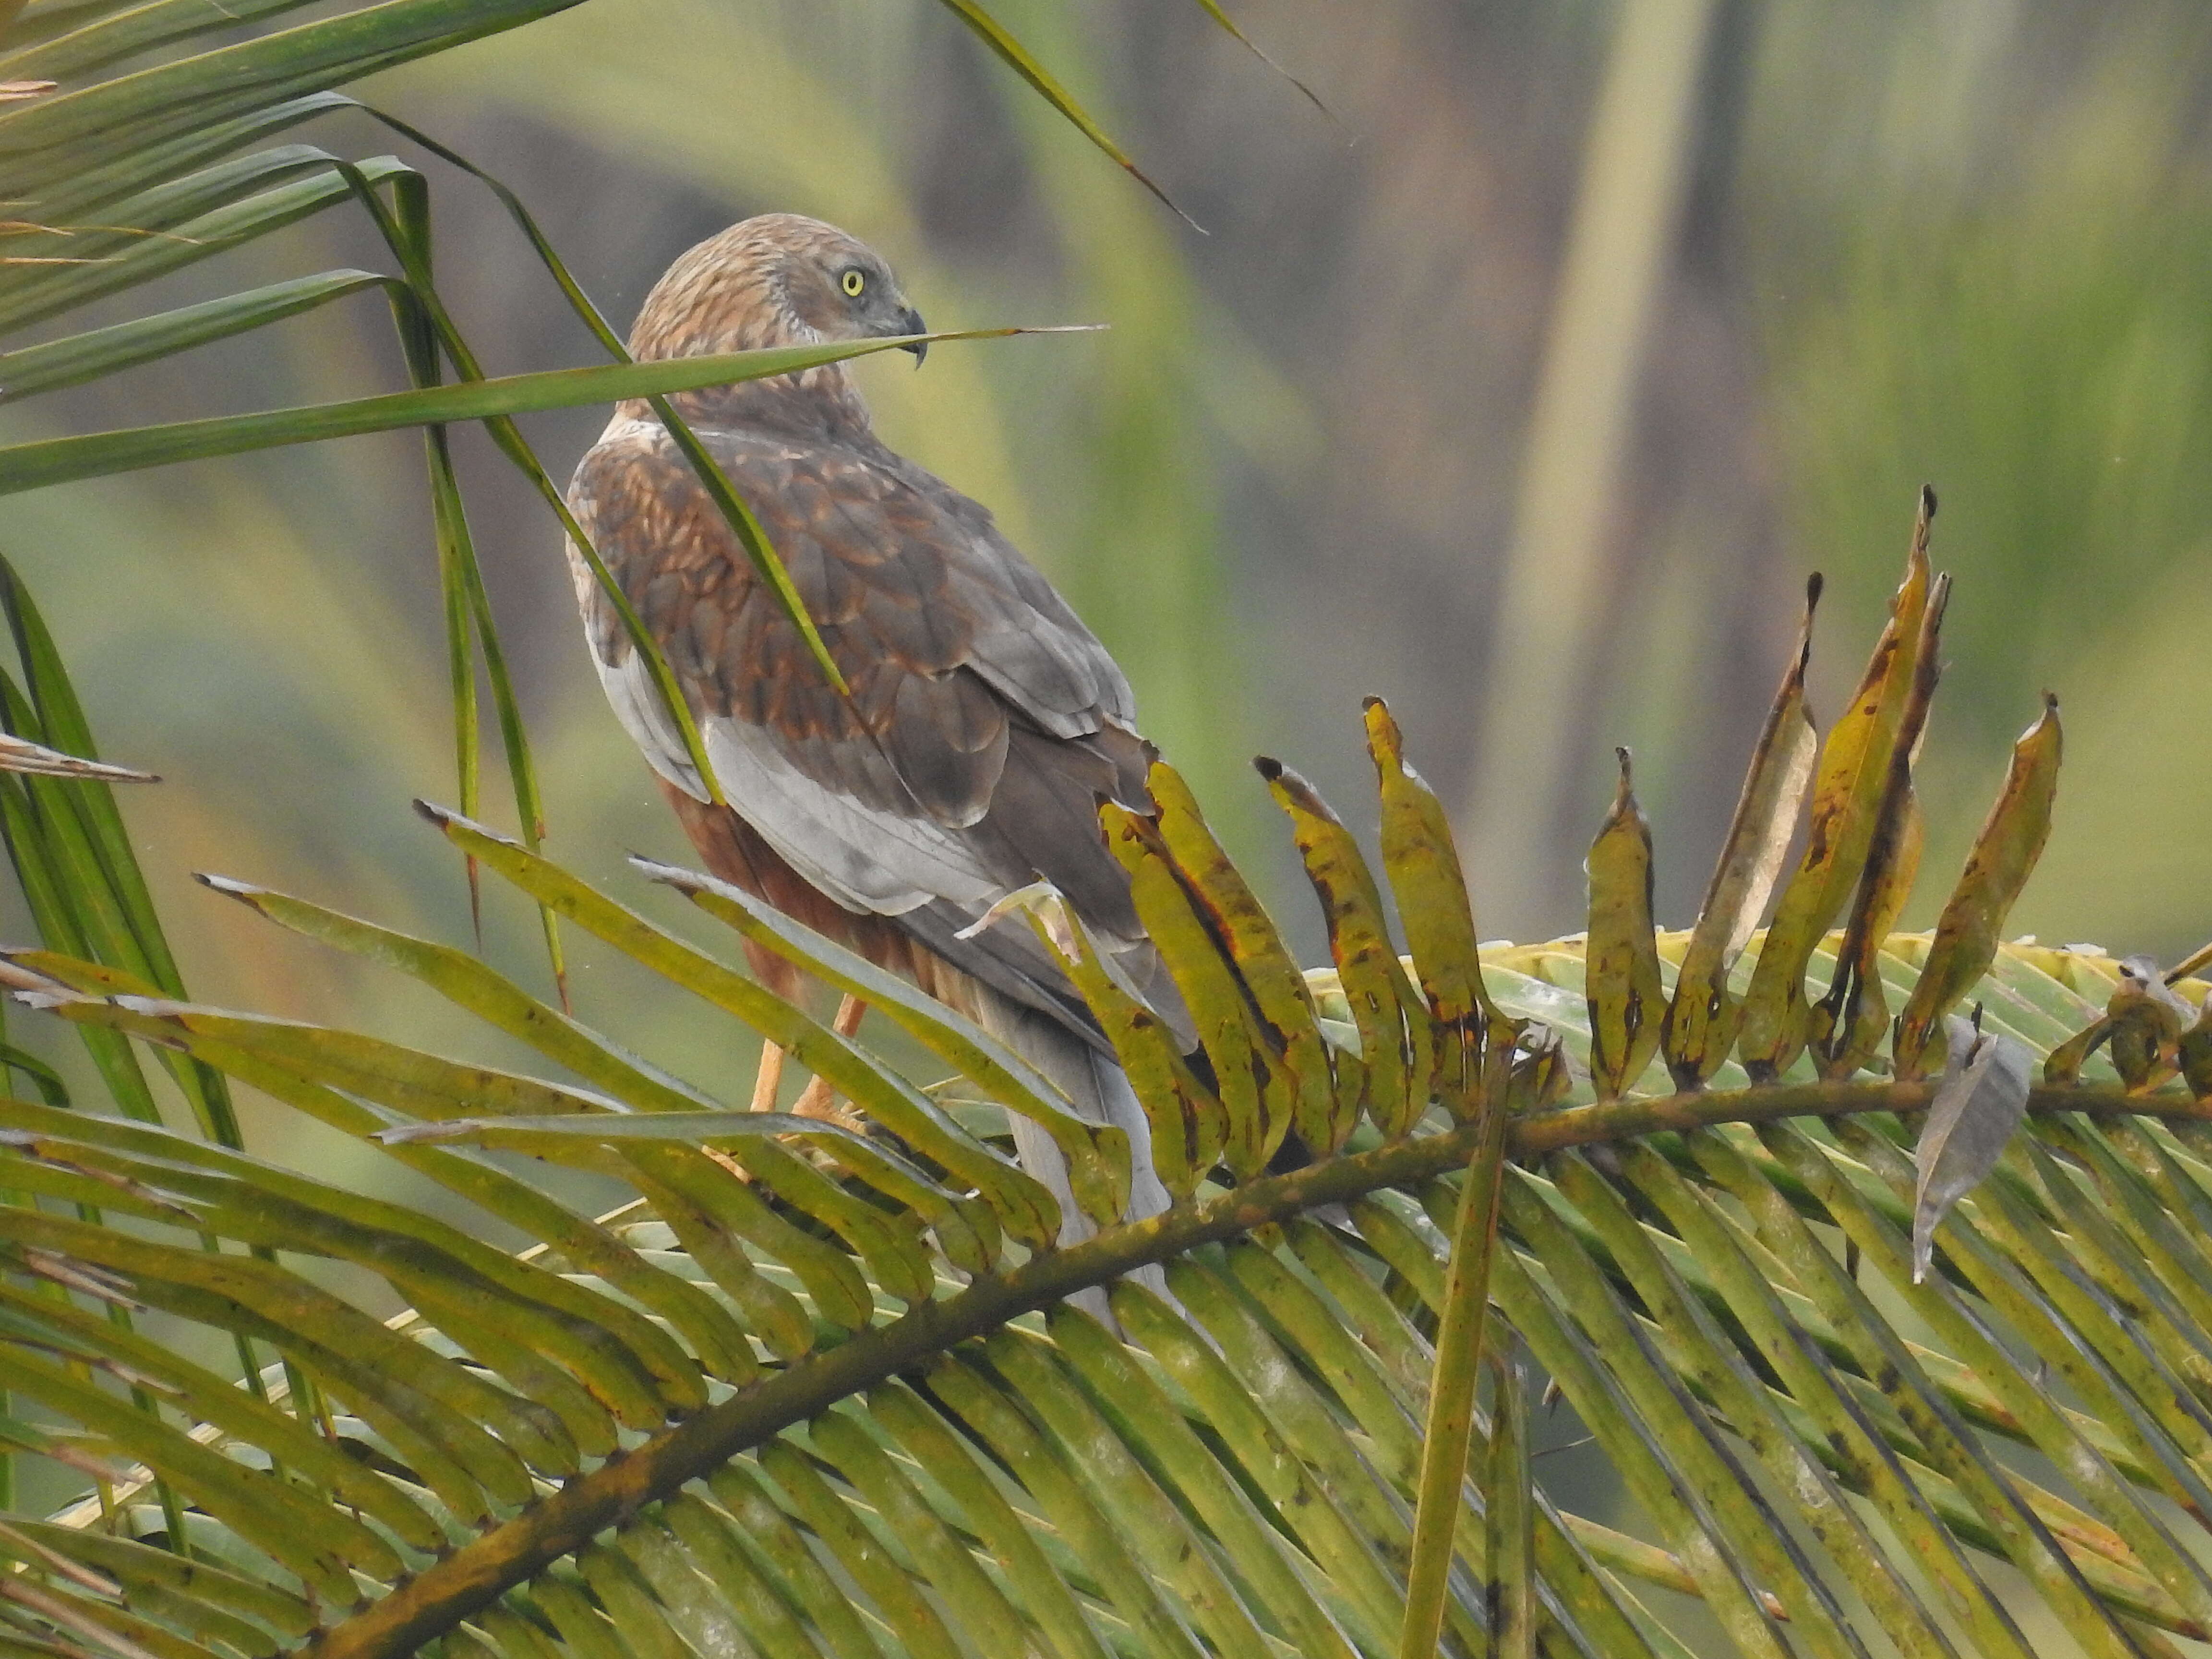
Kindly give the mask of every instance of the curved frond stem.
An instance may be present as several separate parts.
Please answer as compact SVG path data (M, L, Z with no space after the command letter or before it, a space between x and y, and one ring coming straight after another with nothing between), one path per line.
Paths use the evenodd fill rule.
M1102 1233L1082 1244L1047 1254L789 1366L564 1484L557 1492L441 1559L303 1650L319 1659L398 1659L495 1602L507 1590L581 1549L596 1535L789 1427L975 1336L1149 1265L1387 1188L1405 1189L1465 1166L1476 1150L1482 1126L1472 1123L1370 1151L1331 1158ZM1935 1092L1931 1084L1825 1083L1628 1099L1530 1114L1513 1125L1510 1151L1520 1161L1566 1148L1727 1123L1925 1110ZM2130 1095L2117 1089L2045 1087L2031 1091L2029 1112L2148 1115L2212 1122L2212 1103L2175 1094Z

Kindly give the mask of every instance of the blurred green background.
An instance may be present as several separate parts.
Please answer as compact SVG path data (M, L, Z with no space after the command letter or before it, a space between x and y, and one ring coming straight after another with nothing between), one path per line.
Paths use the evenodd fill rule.
M1466 811L1484 933L1531 938L1579 929L1580 860L1626 741L1658 836L1662 921L1690 919L1814 568L1830 580L1815 656L1816 712L1837 710L1878 627L1923 478L1942 492L1937 563L1957 573L1946 674L1921 776L1932 834L1913 921L1930 921L2042 689L2063 697L2069 747L2056 833L2011 930L2172 957L2212 935L2212 775L2203 702L2212 647L2212 24L2201 5L1971 0L1807 7L1720 0L1466 4L1455 0L1246 0L1237 19L1328 106L1324 115L1183 0L994 7L1209 233L1181 224L1017 84L934 0L595 0L364 88L516 186L619 326L674 255L737 217L775 208L831 218L884 251L934 327L1099 320L1109 332L940 348L921 373L878 359L860 368L888 438L991 506L1128 666L1150 732L1184 769L1312 960L1322 946L1285 835L1245 763L1264 751L1304 769L1356 825L1372 817L1357 699L1388 696L1425 775ZM165 775L124 804L196 996L497 1054L406 986L282 935L189 881L202 868L274 884L447 939L469 936L462 872L407 801L455 795L420 440L398 434L11 497L0 541L46 607L109 754ZM629 874L623 854L686 852L588 668L554 524L484 442L459 434L473 517L540 752L555 855L689 930L697 924ZM343 396L403 384L384 312L368 298L346 318L324 313L0 416L9 438ZM491 373L597 361L597 353L483 191L419 155L438 181L440 283ZM578 1012L710 1085L741 1097L754 1044L639 988L572 935ZM176 276L134 309L375 256L366 230L334 215ZM1594 455L1559 509L1584 517L1578 588L1545 538L1536 410L1551 397L1559 453ZM530 913L488 891L488 950L529 984L545 981ZM526 423L562 477L605 418L581 410ZM343 116L309 137L362 155L386 141Z

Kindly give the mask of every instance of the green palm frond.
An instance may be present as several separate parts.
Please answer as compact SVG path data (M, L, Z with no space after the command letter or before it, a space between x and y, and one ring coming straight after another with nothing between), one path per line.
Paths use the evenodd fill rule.
M446 1189L438 1208L362 1194L150 1121L0 1102L0 1372L8 1448L76 1472L92 1494L62 1515L0 1522L0 1650L124 1656L888 1656L1684 1655L1714 1638L1747 1655L2033 1654L2053 1626L2090 1655L2164 1655L2212 1636L2212 985L2086 951L1997 939L2049 817L2057 716L2036 723L1936 929L1890 931L1911 869L1911 754L1942 612L1922 526L1887 633L1814 765L1802 752L1801 664L1780 690L1704 921L1680 933L1652 927L1650 842L1627 777L1592 849L1589 933L1541 945L1481 947L1444 820L1379 703L1367 715L1381 788L1382 869L1296 773L1267 763L1327 921L1334 965L1302 973L1171 770L1156 772L1157 820L1106 814L1146 921L1200 1025L1203 1066L1158 1044L1048 891L1004 917L1062 951L1137 1085L1174 1206L1124 1225L1129 1151L977 1026L735 890L661 865L641 872L871 1008L930 1058L906 1070L518 843L441 808L424 815L480 866L674 988L775 1042L858 1109L841 1121L747 1111L658 1067L461 951L240 881L210 884L278 925L399 970L539 1054L546 1077L456 1062L392 1040L194 1006L113 957L18 951L0 971L24 1003L286 1103ZM1933 1228L1933 1272L1915 1275L1915 1119L1966 1075L1929 1044L1948 1033L2036 1058L2015 1091L2027 1126L1999 1146L1969 1100L1992 1168ZM1595 1443L1620 1490L1581 1509L1553 1491L1532 1451L1534 1368ZM1055 1200L1012 1156L1015 1118L1053 1136L1097 1236L1060 1250ZM241 1385L198 1358L228 1341L282 1358ZM1785 874L1784 854L1806 812L1818 830Z

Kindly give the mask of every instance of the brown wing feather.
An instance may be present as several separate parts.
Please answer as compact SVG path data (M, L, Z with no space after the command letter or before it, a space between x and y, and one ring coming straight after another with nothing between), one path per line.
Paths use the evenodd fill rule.
M896 934L1067 1024L1085 1023L1072 989L1024 928L1003 926L967 941L954 937L998 896L1040 878L1048 878L1179 1024L1182 1012L1136 921L1125 875L1106 851L1095 815L1102 796L1143 808L1148 749L1132 732L1128 687L1105 650L976 504L879 446L822 443L778 434L703 430L701 437L759 517L852 690L849 702L827 684L665 432L651 422L619 423L580 465L571 494L587 532L664 649L711 742L783 781L746 795L729 783L743 824L719 830L696 805L684 814L694 841L718 872L903 971L920 972L878 929L825 927L822 886L840 897L833 909L893 911ZM698 794L670 732L640 728L658 718L650 697L616 703L665 777ZM630 653L610 606L579 576L589 638L611 684Z

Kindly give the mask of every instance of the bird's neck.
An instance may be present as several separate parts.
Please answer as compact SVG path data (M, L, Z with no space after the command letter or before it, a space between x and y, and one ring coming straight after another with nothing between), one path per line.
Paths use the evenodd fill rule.
M679 394L672 399L682 417L693 424L760 428L811 438L852 441L871 435L870 416L845 364L832 363L796 373ZM686 289L677 296L687 303L655 304L651 298L631 332L630 350L639 361L819 344L822 337L793 314L780 293L749 288L740 294L715 294L714 304ZM638 404L625 411L649 419L649 410Z
M854 442L872 435L867 408L842 364L832 364L797 373L673 395L670 400L684 420L695 426L754 428L834 441ZM623 413L639 419L653 418L647 404L637 402L623 405Z

